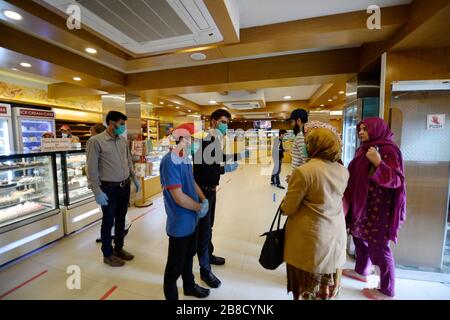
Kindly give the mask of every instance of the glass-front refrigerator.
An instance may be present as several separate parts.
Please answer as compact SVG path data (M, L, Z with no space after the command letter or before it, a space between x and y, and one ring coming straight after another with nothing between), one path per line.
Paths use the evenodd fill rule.
M56 180L56 168L55 155L51 153L31 153L27 154L20 154L0 155L0 266L47 244L63 236L63 225L59 207Z
M15 144L16 150L26 152L38 150L40 149L42 136L44 132L51 132L55 134L55 113L51 110L44 110L28 108L12 108L14 125L15 139Z
M0 103L0 155L9 154L13 149L12 126L11 109L9 104Z
M102 211L95 201L93 192L88 187L87 177L86 154L84 150L59 151L56 159L57 167L57 175L59 199L63 216L65 233L69 234L95 222L102 218Z

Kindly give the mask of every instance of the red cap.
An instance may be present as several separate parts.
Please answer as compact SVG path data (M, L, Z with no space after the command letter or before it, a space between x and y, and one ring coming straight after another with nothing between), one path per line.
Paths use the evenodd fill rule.
M172 135L176 138L182 137L189 136L193 135L195 132L195 127L194 123L184 123L179 126L173 131Z
M62 126L61 126L60 130L65 130L70 131L70 127L68 125L64 125Z

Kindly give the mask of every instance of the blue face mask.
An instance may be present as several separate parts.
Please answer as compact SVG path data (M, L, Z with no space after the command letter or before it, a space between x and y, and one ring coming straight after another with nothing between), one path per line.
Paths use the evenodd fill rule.
M305 142L303 145L303 152L306 158L309 158L310 157L309 154L307 147L307 145Z
M126 129L126 125L122 124L124 125L120 125L119 128L115 128L114 131L116 135L123 135L121 134L125 133Z
M200 144L197 142L195 142L191 144L190 147L190 151L191 155L195 155L199 149L200 148Z
M219 131L220 133L221 131L222 135L226 135L228 127L228 125L223 123L220 123L217 128Z

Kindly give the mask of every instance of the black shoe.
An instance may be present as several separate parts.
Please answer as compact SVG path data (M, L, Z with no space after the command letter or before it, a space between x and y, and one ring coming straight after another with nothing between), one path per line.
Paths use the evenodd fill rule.
M221 281L211 272L207 273L209 274L203 275L202 273L201 277L201 281L202 279L208 286L212 288L216 288L220 287L221 283Z
M194 284L194 287L188 289L184 289L184 295L187 296L193 296L197 298L205 298L209 296L210 292L210 290L199 286L200 285Z
M121 267L125 265L125 262L121 259L113 255L109 257L104 257L104 263L112 267Z
M117 250L119 251L114 250L114 255L119 258L123 260L128 261L132 260L135 257L132 254L122 249L123 250Z
M215 265L224 265L225 263L225 258L219 257L212 255L210 258L210 264Z
M280 185L277 185L277 187L281 189L285 189L285 187Z

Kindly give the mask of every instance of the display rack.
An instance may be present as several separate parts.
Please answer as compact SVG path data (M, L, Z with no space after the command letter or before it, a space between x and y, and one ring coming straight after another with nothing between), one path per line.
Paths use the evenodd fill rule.
M77 136L80 140L82 148L83 147L85 147L87 140L91 137L90 132L90 128L99 123L93 122L87 122L83 123L75 121L67 120L63 120L57 119L56 122L56 129L57 135L55 136L59 138L61 137L61 133L60 128L64 125L68 125L70 128L72 135Z

